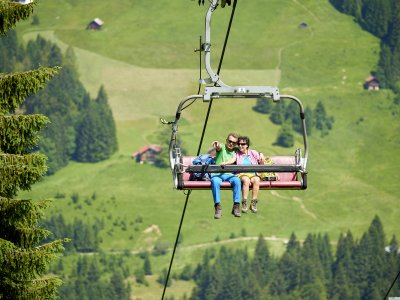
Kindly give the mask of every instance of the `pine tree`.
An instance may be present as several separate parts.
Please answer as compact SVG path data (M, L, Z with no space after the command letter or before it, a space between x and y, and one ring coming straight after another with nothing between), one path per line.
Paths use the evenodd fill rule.
M283 124L283 123L285 119L285 105L283 101L280 101L274 105L271 112L270 117L271 122L275 123L273 124L279 124L277 125Z
M150 260L148 252L146 252L144 260L143 269L145 275L152 275L151 263Z
M269 250L265 241L262 235L260 235L257 242L254 257L251 263L251 271L255 276L261 287L266 286L272 278L271 279L271 275L274 270L274 263L270 255Z
M320 259L318 251L317 239L315 235L308 234L301 250L300 278L300 285L303 286L325 279L324 272Z
M42 240L51 233L38 225L43 211L48 206L49 201L36 201L16 199L18 191L27 190L44 175L47 169L46 164L46 158L43 154L28 152L38 144L38 132L49 122L48 118L42 115L15 115L15 110L19 108L26 97L42 88L48 80L57 73L58 68L45 68L41 67L35 70L19 73L8 74L0 73L0 215L0 299L51 299L56 297L57 287L61 284L61 280L54 276L46 275L49 265L63 249L62 240L58 240L43 244ZM0 34L4 34L7 30L15 25L17 21L27 18L33 11L34 3L27 5L22 5L14 2L0 1Z
M285 125L284 123L280 129L279 128L277 139L275 143L277 145L284 147L292 147L294 144L294 136L290 129L289 125L285 123Z
M74 156L75 160L83 162L97 162L109 158L118 148L115 123L112 114L112 112L108 104L107 96L103 86L101 86L96 99L92 101L86 96L83 103L84 109L82 117L77 131L76 144L77 145Z
M330 129L331 131L334 120L335 119L331 116L329 117L326 112L325 108L322 102L320 101L319 101L316 106L314 113L315 119L315 127L319 130L321 131L321 136L324 136L328 134L328 133Z
M116 128L111 109L108 103L108 97L105 90L104 86L102 85L99 90L97 96L95 100L98 105L100 110L99 114L103 124L102 130L104 134L102 142L106 145L106 153L108 158L114 153L118 150L118 146L116 134Z
M327 234L323 235L325 236L318 235L317 240L317 246L320 260L324 271L325 277L325 282L327 283L331 281L332 277L332 272L333 256L330 244L329 238Z
M272 107L272 103L271 101L264 98L259 98L256 100L256 104L253 108L254 111L264 114L269 114L271 111Z
M285 252L279 261L277 269L281 276L278 275L278 279L283 277L284 284L283 282L283 288L286 293L289 293L299 287L300 283L300 265L301 263L300 244L297 240L296 236L293 232L291 235Z

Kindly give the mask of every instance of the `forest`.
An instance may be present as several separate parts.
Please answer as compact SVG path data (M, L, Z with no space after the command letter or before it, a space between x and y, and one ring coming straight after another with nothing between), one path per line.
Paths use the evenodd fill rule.
M108 97L104 87L100 86L97 95L93 100L79 79L76 67L74 50L69 46L64 55L58 46L38 35L36 40L30 40L25 47L19 44L16 32L11 30L6 36L0 39L0 69L4 72L14 72L32 69L42 66L51 67L58 66L62 67L57 76L42 90L35 94L31 95L20 109L20 113L35 114L44 114L50 119L50 123L44 129L38 147L32 151L39 150L48 157L48 169L47 174L52 174L68 164L70 160L82 162L97 162L108 158L117 151L118 147L115 124L108 102Z
M400 249L395 235L387 239L380 219L377 215L372 221L368 229L359 240L354 238L350 230L345 234L341 234L338 241L331 241L328 235L309 233L304 241L298 240L295 233L291 235L281 256L275 256L271 254L265 239L260 234L253 254L248 248L232 249L222 245L219 249L213 247L205 251L201 263L194 265L187 264L181 271L173 273L168 283L173 284L174 280L194 281L195 287L190 295L185 295L181 300L242 299L364 299L379 300L400 294L400 280L396 280L400 267ZM62 261L52 267L51 271L63 277L64 284L60 289L60 299L114 299L109 296L118 293L119 299L125 299L133 287L123 282L131 275L135 276L136 283L147 284L145 275L153 275L151 261L158 255L169 255L168 251L160 252L155 250L151 252L141 252L142 264L133 268L128 264L129 252L120 255L106 254L100 251L95 256L87 256L82 250L71 272L67 276ZM158 276L159 285L165 284L166 268ZM54 218L53 225L60 222L60 218ZM105 280L110 272L111 280ZM66 233L60 233L63 237Z
M304 241L299 241L294 232L290 237L285 251L281 257L274 257L270 253L265 240L260 235L252 258L246 249L234 250L223 247L217 252L212 250L206 252L201 263L192 270L188 267L180 277L193 279L196 283L196 287L189 299L193 300L202 299L372 299L385 299L400 269L400 252L395 235L387 243L380 218L376 216L368 229L359 240L354 240L351 230L339 237L335 251L332 250L332 243L327 235L309 233ZM400 294L400 283L398 280L389 293L392 296Z

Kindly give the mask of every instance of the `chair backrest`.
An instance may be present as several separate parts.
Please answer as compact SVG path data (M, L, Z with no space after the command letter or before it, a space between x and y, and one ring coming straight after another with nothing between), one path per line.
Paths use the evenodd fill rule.
M182 157L183 169L183 181L189 181L190 175L190 173L185 172L188 165L191 165L194 158L198 157L196 156L184 156Z
M292 165L296 163L295 158L294 156L271 156L272 162L275 164L287 164ZM280 172L282 173L278 173L279 179L279 181L295 181L297 180L296 176L296 172Z

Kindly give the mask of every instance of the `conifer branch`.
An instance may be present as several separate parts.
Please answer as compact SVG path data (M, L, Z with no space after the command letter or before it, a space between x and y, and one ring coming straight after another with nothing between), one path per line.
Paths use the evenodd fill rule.
M50 122L47 117L39 114L34 115L14 115L0 116L0 150L6 153L22 154L35 147L39 141L38 133L44 126Z
M9 74L0 74L0 114L4 114L13 111L21 105L26 97L44 87L46 82L49 80L59 71L60 67L49 68L40 66L38 69L24 72L20 72Z
M68 242L70 239L61 239L50 242L43 245L28 249L19 247L7 240L0 238L0 265L6 260L9 267L7 271L13 280L31 280L38 275L40 275L47 271L48 264L55 259L64 248L63 243ZM28 271L23 274L15 271L23 264Z
M50 299L57 299L56 292L57 288L62 284L62 280L55 276L48 276L37 279L28 281L8 281L4 282L4 284L11 295L10 294L11 299L31 299L35 300Z
M31 185L39 180L47 171L46 161L47 157L44 155L39 153L35 153L24 155L19 155L0 153L0 196L12 198L16 194L18 190L29 190Z
M37 3L35 2L26 5L22 5L18 3L10 1L4 0L0 0L0 34L5 34L7 30L13 28L17 22L21 20L25 20L32 14L34 6Z
M45 229L36 227L43 214L43 209L47 208L52 200L43 200L35 202L28 200L13 199L4 197L0 197L0 215L7 216L11 216L8 218L0 218L0 237L4 238L16 244L20 247L28 248L38 245L40 241L48 237L52 233Z

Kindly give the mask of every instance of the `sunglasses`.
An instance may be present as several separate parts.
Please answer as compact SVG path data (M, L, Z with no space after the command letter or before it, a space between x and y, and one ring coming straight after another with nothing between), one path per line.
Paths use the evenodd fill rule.
M235 141L229 140L228 138L227 142L231 144L235 144L234 145L238 143Z
M247 145L247 143L238 143L239 146L243 146Z

